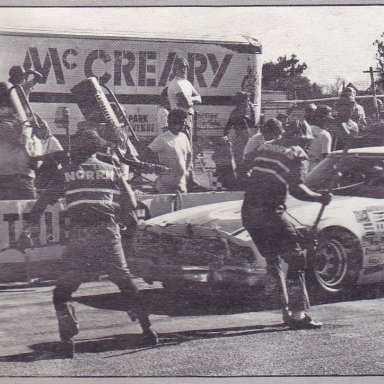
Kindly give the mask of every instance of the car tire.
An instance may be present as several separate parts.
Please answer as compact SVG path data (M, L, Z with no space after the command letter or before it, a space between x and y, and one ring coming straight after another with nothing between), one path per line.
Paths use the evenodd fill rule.
M314 284L312 291L325 293L329 296L337 296L343 293L350 292L356 285L362 265L363 258L361 245L357 237L352 233L342 228L333 227L322 231L318 238L316 249L312 254L310 258L310 284Z

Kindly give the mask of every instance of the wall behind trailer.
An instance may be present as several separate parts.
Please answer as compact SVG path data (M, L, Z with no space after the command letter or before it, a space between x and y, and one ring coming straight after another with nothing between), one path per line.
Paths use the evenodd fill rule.
M74 104L70 90L75 84L87 77L94 76L112 89L126 110L129 118L138 135L143 137L154 136L159 133L156 126L156 116L160 93L172 77L172 67L175 56L180 55L187 59L191 68L187 76L203 98L203 105L196 107L197 114L198 136L221 136L232 108L235 93L249 86L249 80L254 82L256 111L260 110L261 54L239 52L238 45L213 44L206 41L194 42L104 38L92 37L16 35L0 34L0 80L7 81L9 68L14 65L22 65L26 68L34 68L43 74L43 80L35 86L30 96L33 108L47 120L55 133L64 134L54 123L57 108L67 106L70 110L70 131L75 132L77 122L83 118L76 104Z

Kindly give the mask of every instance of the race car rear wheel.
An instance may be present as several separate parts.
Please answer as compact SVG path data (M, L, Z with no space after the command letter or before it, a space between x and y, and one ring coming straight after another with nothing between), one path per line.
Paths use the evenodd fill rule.
M316 249L311 259L311 265L315 280L322 290L328 293L335 294L345 291L356 285L359 273L362 263L362 250L358 238L348 231L341 228L330 228L321 232Z

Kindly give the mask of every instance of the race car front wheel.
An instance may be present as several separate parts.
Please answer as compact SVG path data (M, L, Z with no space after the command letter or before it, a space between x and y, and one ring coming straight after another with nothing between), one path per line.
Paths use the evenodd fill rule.
M314 275L315 281L322 290L331 294L336 294L351 288L356 285L359 273L362 263L362 252L360 244L357 238L350 232L341 228L334 227L324 230L319 237L317 246L311 259L311 267Z

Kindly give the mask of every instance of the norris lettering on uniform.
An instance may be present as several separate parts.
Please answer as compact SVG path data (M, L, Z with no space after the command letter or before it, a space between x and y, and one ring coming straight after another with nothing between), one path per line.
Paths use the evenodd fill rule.
M65 172L65 178L66 182L68 182L76 180L111 180L111 181L115 180L116 176L117 176L115 170L108 170L98 169L96 170L85 170L69 171Z

